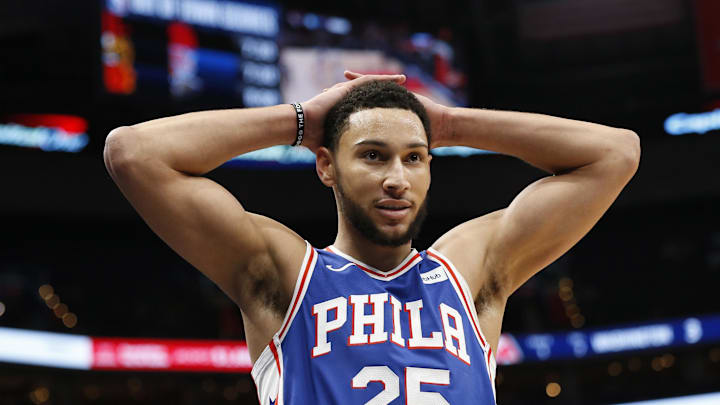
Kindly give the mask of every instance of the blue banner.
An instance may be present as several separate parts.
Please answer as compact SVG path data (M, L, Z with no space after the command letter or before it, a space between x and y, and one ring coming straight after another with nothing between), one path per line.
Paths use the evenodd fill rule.
M695 317L606 329L593 329L563 333L530 334L522 335L503 334L499 345L497 358L498 364L516 364L524 362L545 361L567 359L579 359L593 356L641 350L683 346L720 341L720 315Z

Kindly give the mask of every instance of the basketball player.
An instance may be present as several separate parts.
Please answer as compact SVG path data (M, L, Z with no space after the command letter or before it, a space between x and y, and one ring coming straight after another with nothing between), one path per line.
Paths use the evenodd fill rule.
M346 71L347 82L339 83L298 106L282 105L265 108L196 112L114 129L107 138L105 156L106 167L126 197L155 232L178 253L216 283L241 308L260 404L494 404L495 354L507 298L526 280L570 249L598 221L637 170L640 152L638 135L629 130L537 114L445 107L403 89L403 75L362 75ZM316 153L316 170L321 182L335 192L339 229L334 243L324 249L313 247L300 236L274 220L246 210L225 188L201 176L237 155L270 146L299 143ZM513 155L552 174L529 185L506 208L475 218L448 231L426 251L418 252L410 245L425 214L430 178L431 148L451 145L462 145ZM288 200L288 210L302 207ZM467 190L457 189L458 199Z

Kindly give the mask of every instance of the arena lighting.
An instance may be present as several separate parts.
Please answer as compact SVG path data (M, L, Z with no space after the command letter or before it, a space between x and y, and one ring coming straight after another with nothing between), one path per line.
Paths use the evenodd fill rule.
M637 402L617 404L614 405L701 405L716 404L720 403L720 393L709 393L707 394L695 395L662 399Z
M560 384L556 382L551 382L546 385L546 393L548 397L554 398L556 397L561 393L562 389Z
M43 284L45 285L40 286L38 290L39 294L42 299L47 300L50 296L54 294L54 290L52 286L48 284Z
M325 23L325 27L328 32L335 34L342 35L346 35L350 33L352 29L352 25L350 21L344 18L338 17L328 17Z
M713 111L693 114L681 113L674 114L667 118L664 124L665 131L671 135L684 135L693 133L704 134L707 132L720 129L720 108Z
M319 28L320 26L320 17L317 15L312 13L308 13L304 15L303 20L303 24L307 29L311 30L315 30Z
M90 369L92 356L92 342L90 337L46 332L40 332L0 327L0 361L4 362L71 369Z
M40 386L32 391L29 396L31 400L34 404L39 405L47 402L50 398L50 392L45 386Z

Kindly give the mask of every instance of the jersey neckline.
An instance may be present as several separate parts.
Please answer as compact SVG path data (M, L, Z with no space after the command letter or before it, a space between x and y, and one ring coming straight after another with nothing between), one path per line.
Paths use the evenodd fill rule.
M342 251L333 245L329 245L324 249L339 256L349 261L373 278L384 281L389 281L398 277L405 273L421 260L423 259L416 249L412 248L409 254L402 262L392 269L388 271L383 271L360 261Z

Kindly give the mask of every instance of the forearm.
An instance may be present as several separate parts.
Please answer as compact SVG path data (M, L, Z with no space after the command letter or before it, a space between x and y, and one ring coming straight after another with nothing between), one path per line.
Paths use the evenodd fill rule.
M532 113L461 108L452 108L449 113L450 117L448 136L441 144L467 146L493 151L517 157L535 166L552 173L558 173L591 164L605 158L609 153L626 152L630 155L636 153L637 136L630 131L592 123Z
M206 173L237 155L251 151L282 144L291 144L296 134L296 114L288 104L262 108L218 110L197 112L157 119L126 127L122 127L112 131L106 143L106 155L108 150L115 149L115 155L122 154L127 158L163 164L181 172L198 175Z

